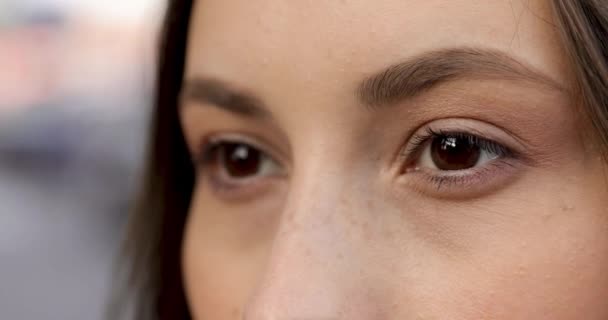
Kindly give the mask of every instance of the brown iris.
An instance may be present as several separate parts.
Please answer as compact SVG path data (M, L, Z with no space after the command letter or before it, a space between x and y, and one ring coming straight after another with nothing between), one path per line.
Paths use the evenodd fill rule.
M434 139L431 144L431 158L439 170L451 171L468 169L474 167L479 161L481 154L481 148L471 139L466 137L448 136L441 136Z
M219 147L220 165L223 166L229 176L233 178L244 178L258 174L263 160L261 152L252 147L245 144L237 143L225 143Z

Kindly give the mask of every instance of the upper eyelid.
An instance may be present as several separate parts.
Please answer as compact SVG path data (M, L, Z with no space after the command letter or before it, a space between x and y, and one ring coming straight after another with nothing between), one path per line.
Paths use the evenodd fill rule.
M463 130L459 131L455 130L453 131L430 131L425 134L414 138L418 141L414 145L409 147L411 151L416 151L413 150L424 146L434 138L445 136L453 136L459 138L475 139L480 142L494 144L501 146L505 148L514 153L518 153L517 152L499 142L482 136L477 134L467 132Z
M445 131L442 130L438 131L431 131L427 139L435 137L451 136L464 139L475 140L481 147L496 146L503 148L504 150L500 150L501 152L506 150L511 156L517 156L518 152L503 144L499 142L489 138L484 137L480 135L463 131ZM487 151L493 151L492 149Z
M223 143L242 143L254 147L285 168L286 170L289 169L289 163L285 156L280 153L274 145L261 137L253 134L244 133L222 132L208 134L205 138L204 137L197 146L196 152L200 153L208 151L210 146L217 145Z
M405 136L405 146L409 146L412 139L417 136L421 136L420 131L448 132L451 133L457 132L477 136L492 141L496 142L520 153L522 157L529 157L527 154L528 149L531 147L529 142L515 134L509 129L494 123L488 122L482 119L463 117L455 117L453 118L447 117L445 118L437 118L426 121L413 129L409 130ZM399 150L398 155L402 153L404 147Z

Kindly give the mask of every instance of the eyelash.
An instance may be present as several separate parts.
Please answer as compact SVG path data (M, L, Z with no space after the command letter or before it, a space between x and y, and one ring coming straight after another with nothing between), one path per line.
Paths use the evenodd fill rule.
M514 161L519 159L521 155L512 149L490 139L484 138L478 135L463 131L455 130L436 130L432 128L427 128L423 133L417 135L410 139L409 145L401 154L405 169L401 174L414 173L421 173L424 179L438 190L445 188L464 188L475 184L482 183L493 174L501 170L514 168L515 164ZM496 159L492 160L487 164L481 167L468 169L449 173L440 173L443 171L432 170L419 170L414 167L425 148L434 140L448 137L452 137L460 139L465 139L482 150L497 155Z
M268 154L264 148L259 147L257 143L250 140L253 140L239 135L228 135L225 137L213 137L206 139L201 142L199 147L197 151L193 155L193 160L195 164L199 164L206 165L213 161L213 158L218 149L227 144L241 144L249 146L263 153Z
M418 155L426 145L429 142L436 138L451 137L468 140L471 143L478 146L482 149L486 151L492 152L502 157L515 157L515 152L508 148L492 140L481 137L480 136L462 131L455 131L435 130L432 128L427 128L425 133L416 136L412 138L412 141L404 154L410 158Z

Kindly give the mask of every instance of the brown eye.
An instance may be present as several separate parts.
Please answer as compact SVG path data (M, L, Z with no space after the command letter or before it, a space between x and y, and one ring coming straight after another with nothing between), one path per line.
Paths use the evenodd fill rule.
M481 147L475 143L475 141L466 137L446 136L441 136L433 139L430 148L431 158L437 169L446 171L463 170L474 167L480 160L482 153Z
M252 178L258 176L263 176L276 175L281 173L281 168L278 163L264 152L255 147L245 143L224 141L225 142L218 142L211 146L206 152L204 156L206 166L206 170L213 174L217 174L225 179L238 180Z
M235 143L225 143L219 147L218 154L221 161L219 165L223 166L229 176L235 178L242 178L256 175L260 170L262 162L262 157L261 152L245 144Z
M428 137L420 138L420 153L415 165L414 169L418 169L427 168L439 171L456 171L465 170L480 166L498 158L507 157L511 156L511 151L507 148L493 141L465 133L456 133L452 134L431 132Z

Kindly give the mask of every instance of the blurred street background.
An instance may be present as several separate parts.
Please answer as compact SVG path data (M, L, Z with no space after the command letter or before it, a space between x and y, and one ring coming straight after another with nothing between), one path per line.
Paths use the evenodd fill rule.
M0 320L101 320L112 279L112 268L133 195L136 191L145 144L145 132L151 100L155 42L164 2L159 0L0 0Z

